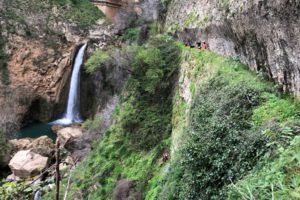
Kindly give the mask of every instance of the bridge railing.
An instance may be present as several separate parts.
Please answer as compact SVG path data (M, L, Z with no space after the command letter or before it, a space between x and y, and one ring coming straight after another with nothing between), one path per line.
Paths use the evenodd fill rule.
M123 4L114 2L107 0L90 0L91 2L95 4L102 5L110 7L114 7L118 8L122 6L122 5Z

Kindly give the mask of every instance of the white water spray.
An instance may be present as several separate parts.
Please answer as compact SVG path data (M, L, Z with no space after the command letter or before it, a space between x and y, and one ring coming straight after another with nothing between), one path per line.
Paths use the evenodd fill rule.
M73 68L71 79L70 88L69 92L67 108L63 118L55 121L50 124L55 124L68 125L74 123L82 122L82 120L80 114L80 96L79 92L80 76L80 69L82 65L85 51L87 44L84 44L79 50L76 56L76 57Z

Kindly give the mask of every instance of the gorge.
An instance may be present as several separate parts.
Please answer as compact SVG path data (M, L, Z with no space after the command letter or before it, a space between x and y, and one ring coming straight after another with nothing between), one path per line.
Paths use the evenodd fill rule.
M152 200L295 200L300 199L300 157L299 73L300 4L299 0L256 0L252 1L236 0L138 0L111 0L103 1L91 0L0 0L0 168L1 172L0 199L8 200L47 199ZM55 148L55 141L59 141L60 148Z

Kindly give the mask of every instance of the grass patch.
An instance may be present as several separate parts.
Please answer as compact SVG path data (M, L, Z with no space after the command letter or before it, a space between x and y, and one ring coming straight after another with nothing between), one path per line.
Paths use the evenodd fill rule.
M196 77L200 79L195 99L188 118L189 126L185 129L184 138L186 143L181 151L177 153L177 158L173 160L169 171L161 181L161 188L157 199L177 199L252 199L246 196L240 196L236 198L230 193L228 187L231 183L242 179L248 174L259 169L282 152L297 133L299 121L299 116L297 116L298 104L292 99L276 95L276 90L272 83L266 81L257 76L236 60L228 59L207 51L184 49L188 56L184 56L194 67L190 74L190 78ZM240 186L245 194L247 193L245 184ZM194 85L193 81L189 89L194 93ZM284 193L288 195L287 191L280 190ZM236 189L234 194L238 193Z
M298 135L291 143L291 145L276 159L273 162L267 163L265 167L257 172L251 174L247 176L236 184L232 184L229 189L229 194L228 199L243 199L247 200L254 199L264 200L275 199L300 199L300 189L299 191L300 181L299 173L300 167L300 138Z
M88 119L85 121L84 122L82 125L83 128L87 130L92 130L90 131L96 130L100 128L101 128L101 126L103 122L103 120L101 116L95 116L94 119Z

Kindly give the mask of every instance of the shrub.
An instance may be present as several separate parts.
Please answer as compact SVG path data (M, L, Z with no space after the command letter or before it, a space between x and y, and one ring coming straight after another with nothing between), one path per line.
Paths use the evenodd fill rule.
M259 78L247 70L237 60L226 59L207 51L190 50L193 56L188 59L196 58L193 77L200 76L201 85L197 89L193 105L190 109L190 114L188 118L189 124L184 134L185 146L172 162L168 172L161 181L161 187L158 199L166 199L170 200L183 199L271 199L272 190L277 191L277 197L281 197L279 193L287 195L280 199L294 199L298 194L298 190L294 190L298 180L294 178L290 179L282 189L282 181L272 189L272 185L263 185L264 181L268 180L270 174L274 174L274 181L277 173L285 176L285 181L289 176L285 170L277 168L264 176L259 173L264 165L272 160L287 148L289 143L299 132L299 118L297 114L298 104L291 98L276 96L271 84ZM232 187L228 188L230 184L244 179ZM255 174L255 179L251 180L252 175L248 177L248 173ZM286 160L293 160L293 154L285 154L291 156ZM269 196L264 197L263 193L269 191ZM293 177L297 168L292 168Z
M246 177L242 180L236 184L232 184L229 188L229 194L228 199L257 199L261 200L278 199L295 199L295 200L300 198L300 192L299 188L300 182L299 174L300 164L300 157L298 156L300 152L300 137L296 136L289 147L281 154L279 158L275 159L273 162L267 163L265 167L261 170Z
M95 72L96 69L102 66L102 64L110 59L110 57L108 53L102 50L98 50L94 52L93 53L89 58L85 64L85 68L88 73L92 73Z
M82 125L82 126L84 129L93 131L99 129L101 126L103 122L103 120L101 116L97 116L93 119L87 119Z
M223 189L223 187L240 178L254 166L259 159L266 151L266 140L262 134L250 132L251 126L250 122L253 109L260 103L259 92L246 85L246 83L242 83L237 87L230 86L219 77L210 80L206 86L202 88L191 110L190 123L190 128L188 132L188 141L186 146L183 151L182 162L185 170L182 179L181 191L179 197L186 197L189 199L225 199L226 193Z
M139 36L140 32L141 31L137 28L128 28L128 30L127 28L122 36L122 40L125 41L127 41L132 42L137 40Z
M24 182L6 182L2 184L0 182L0 199L2 200L21 199L32 199L32 190L29 186L29 189Z
M153 38L144 46L133 46L134 50L136 53L131 62L132 74L126 88L127 94L124 98L124 103L121 109L121 123L125 133L134 147L138 149L148 150L156 146L162 140L171 134L171 123L172 97L171 99L173 81L172 77L176 75L176 71L179 64L179 59L171 59L171 56L179 57L180 52L174 41L169 38L159 36Z

